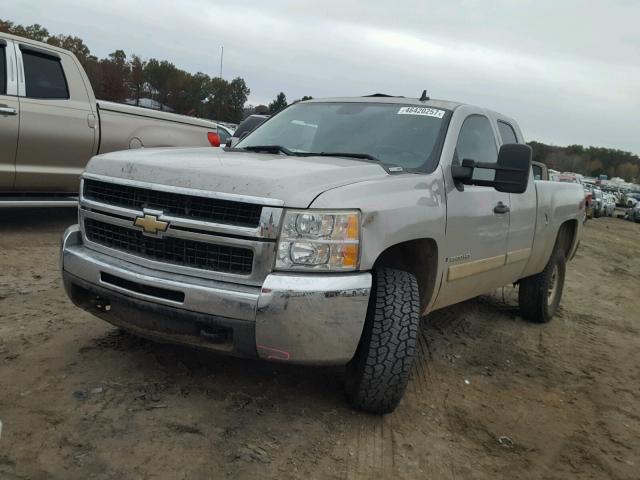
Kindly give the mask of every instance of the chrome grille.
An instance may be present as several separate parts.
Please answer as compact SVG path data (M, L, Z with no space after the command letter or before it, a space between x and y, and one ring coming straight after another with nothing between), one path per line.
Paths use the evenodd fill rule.
M170 192L155 190L133 186L106 182L90 179L84 179L83 197L89 200L125 208L140 209L146 208L160 210L166 214L184 218L253 228L259 225L263 206L256 204Z
M253 262L253 251L248 249L172 237L165 237L159 238L147 236L140 231L89 218L84 218L84 229L87 239L97 244L141 257L156 261L219 272L246 275L251 273Z
M261 285L273 267L284 202L276 199L163 185L86 173L82 177L79 214L83 240L87 247L138 265L160 271L252 285ZM136 220L149 215L166 224L166 230L153 234L143 233L143 225L136 225Z

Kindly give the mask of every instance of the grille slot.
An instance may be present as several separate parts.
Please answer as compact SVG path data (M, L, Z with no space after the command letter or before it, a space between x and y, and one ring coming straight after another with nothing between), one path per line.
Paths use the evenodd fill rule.
M140 210L146 208L162 210L165 214L197 220L253 228L259 225L263 206L255 204L155 190L88 179L84 179L83 198L94 201L116 206Z
M183 303L185 299L185 293L181 292L154 286L142 284L112 275L106 272L100 272L102 282L118 287L134 292L176 302Z
M127 253L153 260L188 267L235 274L247 275L252 272L253 258L253 251L249 249L202 242L166 236L161 238L150 237L142 234L142 232L89 218L84 218L84 224L85 234L89 241Z

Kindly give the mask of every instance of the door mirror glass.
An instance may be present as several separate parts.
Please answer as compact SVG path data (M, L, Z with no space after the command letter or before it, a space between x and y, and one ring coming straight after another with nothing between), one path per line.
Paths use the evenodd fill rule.
M509 193L524 193L526 190L531 169L532 148L527 145L514 143L512 144L503 144L499 150L496 173L494 183L497 191Z
M475 185L492 187L501 192L510 193L524 193L527 188L531 166L532 149L528 146L523 144L505 144L500 147L497 163L481 162L470 159L464 159L461 165L452 165L451 169L452 177L457 184ZM477 169L495 170L495 176L493 180L477 178L473 173Z

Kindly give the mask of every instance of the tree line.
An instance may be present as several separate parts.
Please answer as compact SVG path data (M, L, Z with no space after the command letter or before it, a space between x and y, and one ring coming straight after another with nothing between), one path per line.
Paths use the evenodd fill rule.
M44 27L38 24L23 26L10 21L0 19L0 31L42 42L68 50L75 54L85 70L97 98L120 103L128 102L137 105L148 106L177 113L235 123L252 113L274 114L288 106L286 95L281 91L269 105L245 108L250 90L243 79L239 77L229 81L200 72L193 74L180 69L169 61L152 58L145 60L135 54L127 56L124 50L118 49L101 59L94 56L82 38L76 36L59 34L54 36ZM298 100L310 99L313 97L305 96ZM145 99L150 99L153 103L149 104Z
M140 56L132 54L128 57L124 50L117 49L101 60L92 54L89 48L80 37L69 35L53 35L45 28L37 24L22 26L0 18L0 31L43 42L66 49L74 53L86 71L97 98L121 103L128 101L138 106L143 98L154 100L159 109L173 111L177 113L235 123L241 121L244 115L243 109L250 91L243 78L238 77L230 81L213 77L201 72L192 74L177 67L171 62L154 58L143 60Z
M529 143L533 150L533 160L544 163L550 168L563 172L573 172L595 177L606 174L609 178L620 177L629 182L640 183L640 157L632 153L616 149L597 147L585 147L578 145L570 145L566 147L547 145L540 142L533 141Z

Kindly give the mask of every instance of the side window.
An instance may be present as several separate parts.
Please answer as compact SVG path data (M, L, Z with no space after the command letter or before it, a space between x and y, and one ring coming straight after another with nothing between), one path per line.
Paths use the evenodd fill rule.
M7 78L6 58L5 45L0 45L0 95L6 94Z
M239 126L234 133L233 136L238 138L242 136L245 132L249 132L250 128L249 127L249 121L243 121Z
M240 138L243 134L247 134L253 131L258 126L263 123L265 119L258 117L249 117L243 121L236 130L233 135L235 137Z
M456 147L456 159L460 162L465 159L469 159L481 162L486 162L495 163L497 160L497 148L493 130L489 121L486 117L479 115L470 115L464 122L460 131ZM477 168L474 171L473 178L479 180L494 180L496 171Z
M31 98L52 99L64 99L69 98L69 95L66 81L60 59L37 52L27 50L23 50L22 55L24 67L26 87L26 96Z
M498 121L498 127L500 135L502 140L502 144L513 143L518 143L515 133L511 125L507 123L502 121Z
M533 171L534 180L541 180L542 178L542 168L538 165L532 164L532 173Z

